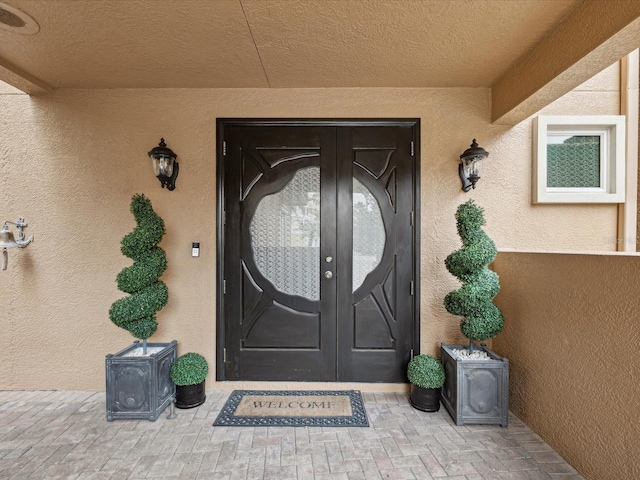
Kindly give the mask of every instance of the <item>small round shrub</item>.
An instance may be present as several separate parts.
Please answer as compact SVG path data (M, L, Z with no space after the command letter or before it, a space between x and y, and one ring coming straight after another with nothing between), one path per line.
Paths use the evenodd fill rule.
M439 360L432 356L424 354L415 356L410 360L408 367L408 378L411 383L419 387L428 388L439 388L443 386L445 379L445 374L444 369Z
M205 380L208 373L208 364L205 358L201 354L190 352L182 355L175 360L171 366L170 375L172 380L175 384L180 386L195 385L199 384Z

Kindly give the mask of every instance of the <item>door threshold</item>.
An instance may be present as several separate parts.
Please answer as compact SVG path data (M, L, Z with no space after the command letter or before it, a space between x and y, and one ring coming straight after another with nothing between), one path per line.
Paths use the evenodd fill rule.
M217 381L211 383L207 382L207 389L224 391L241 390L275 390L279 391L286 390L358 390L362 392L381 393L406 393L410 391L410 384L396 383L368 383L346 382L299 382L277 381Z

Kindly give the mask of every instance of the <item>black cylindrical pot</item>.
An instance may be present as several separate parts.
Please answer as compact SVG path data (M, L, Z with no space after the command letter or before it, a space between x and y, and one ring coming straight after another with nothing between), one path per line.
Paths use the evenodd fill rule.
M206 399L205 388L205 380L199 384L182 386L176 384L176 400L175 407L183 409L194 408L204 403Z
M411 384L410 404L416 409L427 412L437 412L440 408L440 402L441 388L429 388L419 387L413 384Z

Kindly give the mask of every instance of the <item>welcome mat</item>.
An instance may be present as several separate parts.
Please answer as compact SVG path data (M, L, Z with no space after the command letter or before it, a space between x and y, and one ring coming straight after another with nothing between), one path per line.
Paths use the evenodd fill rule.
M369 425L360 391L351 390L347 391L274 391L252 390L235 390L231 394L221 412L214 422L213 426L283 426L364 427Z

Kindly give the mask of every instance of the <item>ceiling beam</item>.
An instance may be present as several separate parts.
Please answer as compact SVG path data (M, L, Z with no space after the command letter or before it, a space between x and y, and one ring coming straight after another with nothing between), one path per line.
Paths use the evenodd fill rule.
M52 87L42 81L22 70L0 57L0 80L29 95L35 95L53 92Z
M640 46L640 0L619 0L613 1L583 0L558 27L545 37L492 87L492 123L514 125L532 115L633 51Z

